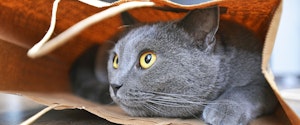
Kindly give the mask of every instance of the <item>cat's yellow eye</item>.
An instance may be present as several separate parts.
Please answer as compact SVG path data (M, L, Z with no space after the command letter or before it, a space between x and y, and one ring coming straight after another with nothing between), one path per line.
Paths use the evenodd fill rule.
M153 52L146 52L142 54L140 58L140 65L143 69L147 69L151 67L154 63L156 60L156 54Z
M116 53L113 58L113 68L117 69L118 67L118 55Z

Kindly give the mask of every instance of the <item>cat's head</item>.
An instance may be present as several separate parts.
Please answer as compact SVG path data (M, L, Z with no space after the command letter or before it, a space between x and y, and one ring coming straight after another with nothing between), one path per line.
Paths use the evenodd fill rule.
M152 24L144 25L133 29L120 39L111 51L108 63L108 71L110 86L110 93L113 100L119 105L129 114L135 116L152 116L175 117L185 117L195 115L201 112L204 106L218 95L219 86L215 84L217 77L217 73L219 69L219 61L215 59L212 53L215 46L215 34L218 30L219 18L219 7L212 7L210 8L193 10L182 19L178 21Z

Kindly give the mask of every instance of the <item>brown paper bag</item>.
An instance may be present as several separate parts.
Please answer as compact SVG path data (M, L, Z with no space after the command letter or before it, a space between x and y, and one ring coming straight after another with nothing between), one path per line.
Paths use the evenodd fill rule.
M5 0L0 1L0 57L0 91L6 93L19 94L30 98L39 103L49 106L54 106L55 109L68 109L77 108L86 110L111 122L123 124L162 124L201 124L202 122L196 119L189 119L151 118L131 117L125 114L121 109L116 106L108 106L91 103L75 96L71 93L70 88L68 75L69 69L72 63L85 49L94 44L104 42L110 38L118 31L121 25L120 16L118 15L108 18L88 28L65 44L49 54L40 58L35 59L31 59L26 56L27 50L43 37L50 23L52 4L53 1L45 0L32 1ZM300 120L280 96L272 75L268 68L268 64L274 43L278 27L282 6L282 0L253 0L249 1L241 0L217 0L196 5L182 5L160 0L151 0L155 3L155 7L143 7L130 9L128 12L141 22L152 22L174 20L182 17L191 9L207 7L213 5L220 5L222 13L221 20L230 20L244 25L251 30L264 41L265 45L263 53L263 61L262 68L263 72L273 89L281 105L275 113L269 117L256 120L250 124L292 124L296 125L300 124ZM91 15L122 4L127 0L117 2L109 6L97 8L74 0L62 0L59 6L57 17L57 25L54 33L54 37L79 21Z

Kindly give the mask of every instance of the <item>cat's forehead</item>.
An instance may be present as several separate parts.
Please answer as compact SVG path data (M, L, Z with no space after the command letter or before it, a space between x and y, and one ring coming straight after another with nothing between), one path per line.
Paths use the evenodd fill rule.
M175 27L172 23L156 23L158 24L149 25L145 25L141 27L136 28L127 33L124 37L119 40L115 47L116 51L123 51L127 50L132 51L136 50L138 52L143 50L148 49L152 50L153 49L157 50L166 49L166 47L170 47L174 45L176 42L181 41L180 34L178 33L179 29Z
M156 25L146 25L141 27L133 29L127 33L124 37L119 40L116 46L118 48L123 48L138 47L138 45L145 44L151 44L148 42L153 42L149 39L154 39L153 36L154 38L156 34L155 33L158 29Z

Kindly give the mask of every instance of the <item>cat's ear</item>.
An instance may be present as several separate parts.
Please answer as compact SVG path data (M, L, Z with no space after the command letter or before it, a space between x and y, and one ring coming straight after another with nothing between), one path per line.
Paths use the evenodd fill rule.
M122 24L125 26L127 26L134 25L139 23L134 17L127 12L122 12L121 15Z
M204 51L209 51L213 50L216 41L215 39L215 35L218 29L219 23L219 8L218 6L215 6L211 7L203 9L199 9L193 10L186 15L183 19L179 21L177 25L181 27L187 32L195 39L196 43L196 45L204 49L206 50Z

